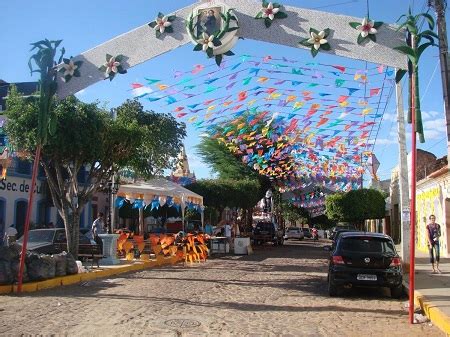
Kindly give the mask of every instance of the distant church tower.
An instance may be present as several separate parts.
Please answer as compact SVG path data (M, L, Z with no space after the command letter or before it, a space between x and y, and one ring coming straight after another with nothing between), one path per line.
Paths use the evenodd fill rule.
M172 172L171 179L173 181L178 183L182 185L185 185L196 181L195 173L191 173L189 167L188 159L186 153L184 145L183 145L181 149L181 151L178 156L178 161L176 169Z

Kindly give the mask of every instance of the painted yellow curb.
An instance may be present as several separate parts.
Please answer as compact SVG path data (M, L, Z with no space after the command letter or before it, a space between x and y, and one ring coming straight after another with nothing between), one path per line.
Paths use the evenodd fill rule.
M147 268L153 268L157 266L158 266L157 261L155 260L148 260L150 261L146 261L144 262L144 266L147 270Z
M89 272L87 273L82 273L80 274L82 283L84 281L88 281L93 280L99 278L99 275L97 275L97 272Z
M55 278L37 282L37 290L47 289L56 287L61 286L63 277L55 277Z
M13 289L12 285L0 285L0 294L6 294L11 293Z
M23 283L22 286L22 292L33 292L37 291L37 286L38 282L32 282L28 283ZM16 293L17 293L17 285L13 285L13 292Z
M137 271L156 267L158 266L174 264L181 261L176 256L170 257L161 257L157 260L150 260L135 264L118 267L109 269L97 270L91 272L64 276L42 281L36 282L23 283L22 288L22 292L30 292L57 287L63 285L70 285L78 283L82 281L87 281L128 272ZM7 294L12 292L17 293L17 285L0 285L0 294Z
M128 270L131 271L136 271L143 270L144 268L144 263L137 263L139 264L134 264L130 266L127 266Z
M122 266L124 267L119 267L114 269L115 273L116 274L120 274L132 271L128 266Z
M73 274L75 275L70 275L63 277L62 276L62 280L61 284L64 285L68 285L75 284L81 282L81 274Z
M415 303L419 304L426 315L434 325L441 329L442 331L448 335L450 335L450 317L442 311L431 302L426 299L420 292L416 290L415 293Z

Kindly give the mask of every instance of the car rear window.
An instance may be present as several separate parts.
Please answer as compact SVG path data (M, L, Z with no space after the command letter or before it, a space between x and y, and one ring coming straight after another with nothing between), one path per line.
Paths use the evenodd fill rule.
M267 231L273 230L273 224L269 223L258 223L256 227L260 230L269 230Z
M382 253L395 254L395 249L393 245L391 240L383 238L363 237L350 237L346 238L342 238L340 244L340 249L347 251L350 251L366 253Z

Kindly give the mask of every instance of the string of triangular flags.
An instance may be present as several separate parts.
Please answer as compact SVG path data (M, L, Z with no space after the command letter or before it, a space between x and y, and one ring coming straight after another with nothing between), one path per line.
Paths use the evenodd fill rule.
M154 79L146 77L146 84L132 83L133 94L148 102L155 111L171 112L176 117L194 126L205 136L217 139L244 162L262 174L276 178L280 189L285 191L308 186L314 184L338 190L349 190L358 186L367 161L371 157L376 135L394 84L394 69L373 65L360 69L335 64L309 63L269 56L264 57L244 55L228 58L219 69L206 65L195 65L191 71L175 71L172 79Z

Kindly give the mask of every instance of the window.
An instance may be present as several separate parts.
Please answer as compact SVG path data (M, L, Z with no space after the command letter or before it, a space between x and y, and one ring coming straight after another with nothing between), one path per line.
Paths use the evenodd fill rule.
M347 238L342 238L340 247L342 250L349 251L365 253L382 253L395 254L395 249L392 242L390 240L382 238L364 237L351 237Z
M59 230L61 231L57 231L55 237L55 242L59 243L66 242L66 238L65 231Z
M54 231L42 230L34 230L29 232L28 242L32 243L39 242L52 242L53 240L54 235Z
M15 213L15 227L18 232L18 233L17 237L21 237L23 235L25 220L27 210L28 202L23 200L21 200L16 202Z

